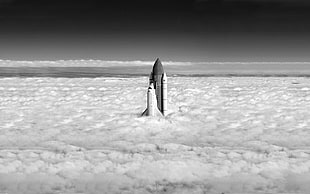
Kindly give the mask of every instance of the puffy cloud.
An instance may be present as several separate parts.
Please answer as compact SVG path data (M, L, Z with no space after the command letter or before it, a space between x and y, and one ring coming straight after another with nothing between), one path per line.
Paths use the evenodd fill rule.
M145 106L145 97L148 78L143 77L131 78L0 78L0 85L0 175L0 191L14 193L49 193L70 192L93 193L158 193L162 192L175 193L253 193L308 192L310 162L309 157L309 97L309 78L261 78L175 77L168 78L169 88L169 115L165 118L139 117Z

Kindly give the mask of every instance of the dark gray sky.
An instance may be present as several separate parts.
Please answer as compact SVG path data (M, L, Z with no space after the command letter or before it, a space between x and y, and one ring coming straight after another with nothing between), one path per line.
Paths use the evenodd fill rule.
M192 61L310 61L310 4L303 0L271 0L267 1L257 0L178 0L122 0L116 1L90 0L0 0L0 59L25 60L84 59L90 58L108 60L152 60L160 56L163 60Z

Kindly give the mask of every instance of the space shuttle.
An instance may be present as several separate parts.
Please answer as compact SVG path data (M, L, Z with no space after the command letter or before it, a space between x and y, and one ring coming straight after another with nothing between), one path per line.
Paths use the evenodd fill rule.
M153 66L153 67L152 71L149 77L149 85L147 93L147 106L146 110L142 113L142 116L166 116L167 112L167 78L166 73L165 73L161 62L158 57Z

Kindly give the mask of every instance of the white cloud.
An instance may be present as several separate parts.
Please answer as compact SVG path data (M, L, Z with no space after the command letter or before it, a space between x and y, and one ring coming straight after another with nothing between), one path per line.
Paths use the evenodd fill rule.
M0 78L0 191L14 193L48 193L70 192L93 193L204 193L272 193L291 192L309 193L308 183L310 179L309 124L310 112L309 90L303 90L310 84L308 78L235 78L169 77L169 115L165 118L139 117L145 107L147 78L132 78Z

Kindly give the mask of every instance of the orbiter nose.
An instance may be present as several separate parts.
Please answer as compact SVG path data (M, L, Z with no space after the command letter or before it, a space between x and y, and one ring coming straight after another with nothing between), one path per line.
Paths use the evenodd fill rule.
M155 84L151 83L148 89L150 89L148 90L154 89L154 85Z

